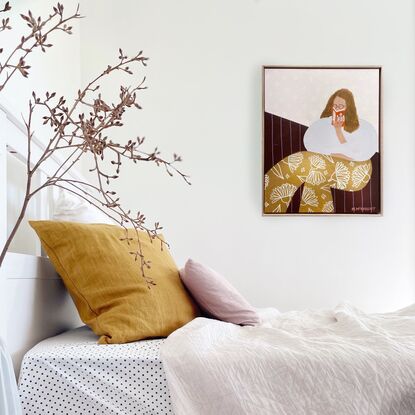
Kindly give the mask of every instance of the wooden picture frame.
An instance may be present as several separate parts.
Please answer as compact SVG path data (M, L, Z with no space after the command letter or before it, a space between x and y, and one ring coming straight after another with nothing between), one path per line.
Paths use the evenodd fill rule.
M331 67L303 66L263 66L263 155L262 210L264 216L357 214L374 216L382 214L382 205L381 88L382 68L378 66Z

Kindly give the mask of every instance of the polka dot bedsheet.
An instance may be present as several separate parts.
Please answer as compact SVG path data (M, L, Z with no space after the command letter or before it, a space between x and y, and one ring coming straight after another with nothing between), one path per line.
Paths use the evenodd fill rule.
M19 388L24 415L74 415L78 414L105 415L143 414L150 415L173 415L168 387L159 352L164 339L148 340L119 345L97 345L97 338L89 328L84 326L42 341L27 353L23 360L19 380Z

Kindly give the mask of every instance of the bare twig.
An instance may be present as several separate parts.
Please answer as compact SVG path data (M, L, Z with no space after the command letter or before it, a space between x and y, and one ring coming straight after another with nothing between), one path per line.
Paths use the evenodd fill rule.
M19 15L26 23L30 30L28 34L22 36L18 44L0 64L0 91L4 88L14 74L18 72L24 77L28 76L30 67L25 60L30 53L39 47L44 53L49 48L53 46L49 41L49 37L53 32L62 31L67 34L72 34L72 27L68 23L73 20L81 18L79 11L79 4L74 14L67 17L64 14L64 5L57 3L52 12L47 18L39 17L35 18L30 10L25 14ZM10 18L4 18L0 25L0 31L13 29L10 25ZM0 12L6 12L12 9L8 1ZM0 49L1 54L4 49Z
M36 193L50 186L56 186L73 194L93 205L126 230L125 240L131 247L130 252L140 264L141 273L149 287L155 283L146 274L145 270L150 267L150 262L144 256L140 239L140 231L144 231L153 240L158 240L162 249L167 244L158 233L162 228L157 221L152 227L146 226L146 217L140 212L133 213L122 207L118 196L111 188L112 181L119 177L124 162L150 162L165 169L169 176L176 174L189 184L189 177L177 168L177 164L183 160L175 153L170 161L162 157L157 147L152 151L143 151L144 138L136 137L123 145L109 138L114 128L123 127L123 117L126 111L133 108L141 109L137 95L146 88L144 78L134 87L120 86L118 98L115 103L110 103L99 93L100 81L118 71L133 75L136 65L146 66L148 58L144 57L142 51L130 58L119 48L118 61L113 65L109 65L86 85L84 89L78 91L77 96L69 106L65 97L57 97L55 92L47 92L42 98L33 93L29 105L29 113L26 123L28 148L27 165L27 190L19 225L30 200ZM62 30L67 33L71 33L71 28L66 22L80 17L78 8L69 18L64 18L62 5L58 3L47 20L35 19L30 11L22 17L31 29L28 36L22 38L19 44L0 67L0 77L5 70L6 78L0 86L0 90L6 85L11 76L18 71L24 76L28 75L28 67L23 59L35 48L39 47L43 50L51 45L45 43L48 35L53 31ZM43 114L43 124L51 128L52 133L44 151L37 160L32 161L31 144L33 136L32 119L39 110ZM64 152L64 159L55 172L36 188L32 190L31 179L33 175L50 157L59 152ZM68 174L79 162L85 154L92 154L92 165L89 171L95 174L95 184L68 178ZM11 239L9 238L0 257L0 266ZM21 54L17 64L11 64L13 56ZM46 32L46 26L55 19L54 25ZM25 46L31 39L34 43L29 47ZM9 10L7 3L3 11ZM132 230L135 237L131 237Z

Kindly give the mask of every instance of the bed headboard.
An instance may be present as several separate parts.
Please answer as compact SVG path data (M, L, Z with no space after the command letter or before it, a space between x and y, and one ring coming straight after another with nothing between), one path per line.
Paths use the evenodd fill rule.
M41 249L34 232L28 233L27 238L33 238L33 243L36 247L35 252L27 253L8 252L0 270L0 333L13 360L16 374L18 374L22 357L27 350L41 340L82 324L71 299L66 291L60 278L56 273L48 259L41 254ZM8 228L12 219L8 207L8 199L10 199L10 184L13 178L8 176L7 164L16 159L22 162L26 162L26 140L24 123L18 118L18 113L10 109L10 105L3 102L0 106L0 243L2 247L8 235ZM36 209L31 211L31 219L47 219L51 217L51 208L54 196L53 191L49 190L38 194L34 202ZM43 166L36 180L41 180L51 172L56 170L60 160L56 157L50 157L50 161ZM34 157L43 151L43 145L35 136L32 145ZM77 180L82 179L79 173L75 172L68 174ZM13 192L13 198L19 190L14 185Z

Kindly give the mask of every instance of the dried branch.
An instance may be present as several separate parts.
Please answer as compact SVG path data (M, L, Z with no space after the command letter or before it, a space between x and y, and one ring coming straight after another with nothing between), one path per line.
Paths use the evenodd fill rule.
M151 152L142 149L145 139L137 137L122 145L110 138L115 128L122 127L124 114L129 110L142 108L138 101L138 94L145 89L145 77L134 87L120 86L118 98L115 103L107 101L99 91L100 87L99 82L118 71L133 75L137 65L145 67L148 58L144 57L142 51L130 58L119 48L118 61L113 65L109 65L79 92L70 106L64 95L58 98L55 92L48 92L41 98L33 91L29 106L29 112L26 124L28 148L27 163L27 190L23 210L23 215L29 201L38 192L50 186L56 186L70 192L94 206L126 230L125 240L131 245L130 252L140 264L141 273L149 287L155 283L144 272L152 265L144 256L139 231L145 231L152 241L158 240L162 249L167 243L160 237L159 232L162 228L158 222L149 228L146 224L146 217L140 212L133 213L123 208L117 195L111 188L112 182L118 178L124 162L150 162L165 169L169 176L177 175L190 185L189 177L177 168L177 164L183 160L175 153L170 161L162 157L157 147ZM34 19L31 12L22 17L32 30L26 41L24 37L11 56L18 51L28 53L36 47L45 48L50 47L45 42L49 33L54 30L62 30L70 34L71 27L66 26L66 21L80 17L78 11L68 18L63 18L63 6L58 3L48 20ZM32 120L35 114L42 115L43 124L51 129L52 133L44 151L37 160L31 160L31 142L33 137ZM55 172L36 188L31 187L31 178L53 154L64 153L63 160ZM92 154L92 165L89 171L95 174L95 184L69 178L68 174L79 162L85 154ZM23 55L15 66L9 63L10 57L0 69L0 75L4 69L10 69L3 86L17 70L25 77L29 68L25 63ZM42 34L43 27L57 16L59 21L48 31ZM31 49L25 49L23 46L30 36L35 42ZM0 262L4 257L8 244L6 243ZM130 236L131 227L135 234L135 239ZM133 247L132 241L137 242L137 246Z
M49 37L53 32L62 31L67 34L72 34L72 27L68 23L73 20L81 18L79 11L79 4L74 14L67 17L64 14L64 5L57 3L52 12L47 18L39 17L35 18L30 10L25 14L19 15L26 23L30 30L28 34L22 36L18 44L0 64L0 91L4 88L13 75L18 72L24 77L28 76L30 67L26 62L26 57L39 47L44 53L49 48L53 46L49 41ZM10 18L1 19L0 32L12 29L10 22ZM6 12L12 9L8 1L0 12ZM0 49L0 54L4 50Z

